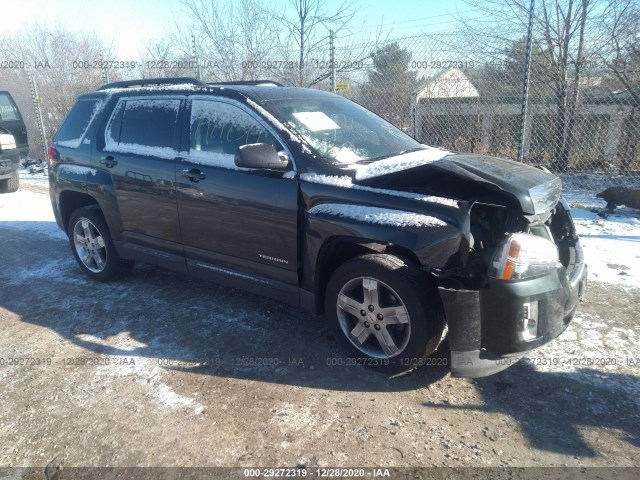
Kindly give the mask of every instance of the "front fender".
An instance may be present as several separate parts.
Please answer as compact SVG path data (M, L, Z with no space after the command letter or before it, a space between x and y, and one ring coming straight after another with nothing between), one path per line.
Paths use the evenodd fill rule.
M305 214L305 233L306 237L303 264L303 271L307 274L303 280L303 288L313 292L313 281L318 258L325 243L336 237L345 237L356 243L363 245L370 243L401 247L413 253L424 267L435 268L446 268L462 262L461 252L466 251L462 246L468 244L463 228L451 223L443 222L433 225L416 226L412 225L400 226L376 223L363 219L355 219L312 209Z

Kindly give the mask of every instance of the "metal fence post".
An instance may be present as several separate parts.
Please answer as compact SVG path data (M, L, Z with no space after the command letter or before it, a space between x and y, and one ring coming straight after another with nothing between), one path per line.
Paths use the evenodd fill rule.
M199 59L197 53L197 49L196 44L195 35L196 34L192 33L192 47L193 55L195 63L196 71L196 79L201 80L201 73Z
M531 63L532 49L532 31L535 0L531 0L530 7L526 51L526 60L523 84L522 113L521 111L521 132L518 150L518 161L523 163L525 150L525 142L526 134L529 93L529 87Z
M32 98L34 105L34 107L40 130L41 144L45 160L48 154L47 149L47 144L46 133L44 125L42 113L40 105L42 101L38 96L37 85L33 73L28 73L30 81Z
M336 79L335 56L334 33L331 29L329 33L330 45L330 74L331 92L336 94Z

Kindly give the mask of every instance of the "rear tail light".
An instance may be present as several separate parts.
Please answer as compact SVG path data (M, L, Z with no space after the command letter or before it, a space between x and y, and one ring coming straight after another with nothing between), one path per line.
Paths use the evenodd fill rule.
M56 146L56 142L51 142L48 147L47 157L47 161L50 166L55 157Z

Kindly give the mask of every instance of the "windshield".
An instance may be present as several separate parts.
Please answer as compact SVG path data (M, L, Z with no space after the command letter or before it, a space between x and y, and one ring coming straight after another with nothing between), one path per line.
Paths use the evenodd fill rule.
M344 98L326 96L310 98L291 98L266 101L271 110L280 120L298 133L323 157L333 163L362 163L395 155L400 153L424 148L421 144L397 128L366 109Z

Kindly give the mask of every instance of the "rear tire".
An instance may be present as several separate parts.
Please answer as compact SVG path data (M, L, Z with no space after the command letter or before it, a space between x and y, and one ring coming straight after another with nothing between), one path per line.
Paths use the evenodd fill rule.
M94 280L105 282L121 277L131 271L135 261L120 258L115 248L106 223L101 212L97 207L90 206L77 209L71 216L67 233L73 254L84 273Z
M334 273L328 283L325 298L325 313L331 327L352 358L357 359L358 363L389 373L398 373L410 370L424 363L423 359L436 351L444 326L444 314L435 286L427 274L390 254L372 254L355 258L341 265Z
M10 178L2 180L0 180L0 193L11 193L16 192L19 188L19 176L18 172L14 172Z

